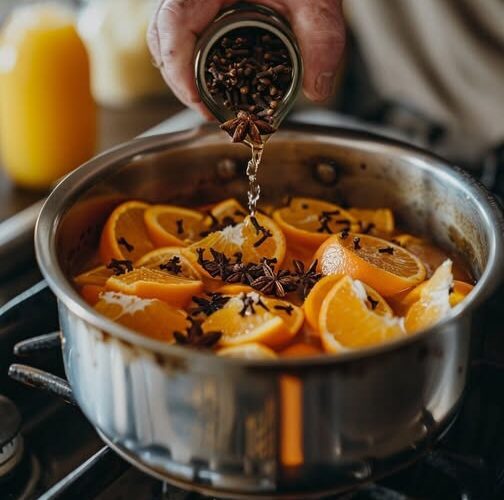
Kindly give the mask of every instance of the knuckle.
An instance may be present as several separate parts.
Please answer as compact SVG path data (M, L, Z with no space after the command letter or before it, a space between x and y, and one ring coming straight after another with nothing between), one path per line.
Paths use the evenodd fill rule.
M186 13L192 10L197 7L201 0L165 0L161 6L159 10L159 15L166 15L170 17L175 20L179 20L185 17Z

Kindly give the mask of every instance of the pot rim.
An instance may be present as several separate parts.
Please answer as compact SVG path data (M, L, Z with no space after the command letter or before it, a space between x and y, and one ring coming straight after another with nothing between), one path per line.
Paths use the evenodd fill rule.
M35 229L35 247L38 264L49 286L60 302L74 314L100 330L127 343L162 355L195 360L205 365L213 364L252 368L252 367L277 369L305 367L322 367L328 365L338 365L388 353L417 342L436 333L468 314L494 291L502 281L504 266L504 217L495 200L485 187L466 172L429 152L415 146L369 132L339 127L296 125L285 126L271 139L281 138L288 141L290 134L311 132L314 137L331 138L336 134L341 137L363 143L370 142L399 148L403 152L413 153L427 163L424 167L459 183L479 206L489 233L489 255L487 263L476 285L465 303L454 308L452 315L430 328L410 336L376 346L346 352L336 355L327 354L298 358L280 358L273 360L250 360L218 357L213 353L207 353L151 339L98 314L79 295L63 272L58 262L56 250L56 231L62 217L84 190L90 187L108 173L112 165L119 165L137 155L151 153L164 149L168 146L182 146L198 137L200 145L213 144L216 137L225 136L211 125L203 125L191 130L138 138L110 149L93 158L63 178L49 195L40 212Z

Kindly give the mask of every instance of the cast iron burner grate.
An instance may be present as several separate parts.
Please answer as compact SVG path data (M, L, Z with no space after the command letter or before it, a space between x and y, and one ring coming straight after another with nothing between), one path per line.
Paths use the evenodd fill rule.
M345 500L493 500L504 498L504 406L504 347L499 323L495 321L502 294L501 292L480 316L485 319L485 338L479 340L476 349L483 357L474 362L470 373L467 390L458 418L440 442L414 464L377 483L371 483L337 498ZM197 500L206 498L196 493L187 492L163 483L146 475L125 462L108 447L104 446L39 497L45 500L54 499L106 499L121 496L128 498L144 498L164 500ZM44 370L23 364L12 364L9 371L10 377L26 385L30 385L55 395L69 403L75 405L71 389L65 380ZM41 356L60 347L60 332L54 332L19 342L14 347L15 356ZM13 309L23 310L28 300L32 306L38 295L47 295L46 285L40 283L12 302L11 306L0 309L0 328L8 316L17 317Z

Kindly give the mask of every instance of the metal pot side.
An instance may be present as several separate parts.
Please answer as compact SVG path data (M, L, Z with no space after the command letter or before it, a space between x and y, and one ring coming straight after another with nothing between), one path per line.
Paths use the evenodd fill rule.
M151 473L184 486L233 498L252 496L302 498L325 491L337 491L387 473L412 458L447 426L463 393L469 358L472 308L486 297L502 278L502 219L492 200L478 185L439 159L399 143L352 131L311 128L280 130L268 144L260 176L264 197L276 200L287 194L313 195L361 206L393 208L405 228L427 235L445 247L461 252L479 281L467 305L433 329L393 344L346 355L273 362L249 362L223 359L146 339L96 314L79 297L65 276L77 273L96 245L101 226L115 204L126 198L197 205L230 196L242 197L247 190L243 174L248 152L243 146L231 146L226 137L210 128L134 141L96 158L67 177L52 193L40 216L36 234L36 248L41 269L59 300L64 360L69 381L82 410L110 444L130 460Z

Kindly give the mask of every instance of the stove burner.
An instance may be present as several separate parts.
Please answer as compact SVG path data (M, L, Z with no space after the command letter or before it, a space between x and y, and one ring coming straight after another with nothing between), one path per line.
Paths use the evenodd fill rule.
M23 439L19 433L21 424L21 416L17 408L12 401L5 397L0 395L0 481L11 473L21 461L23 456Z

